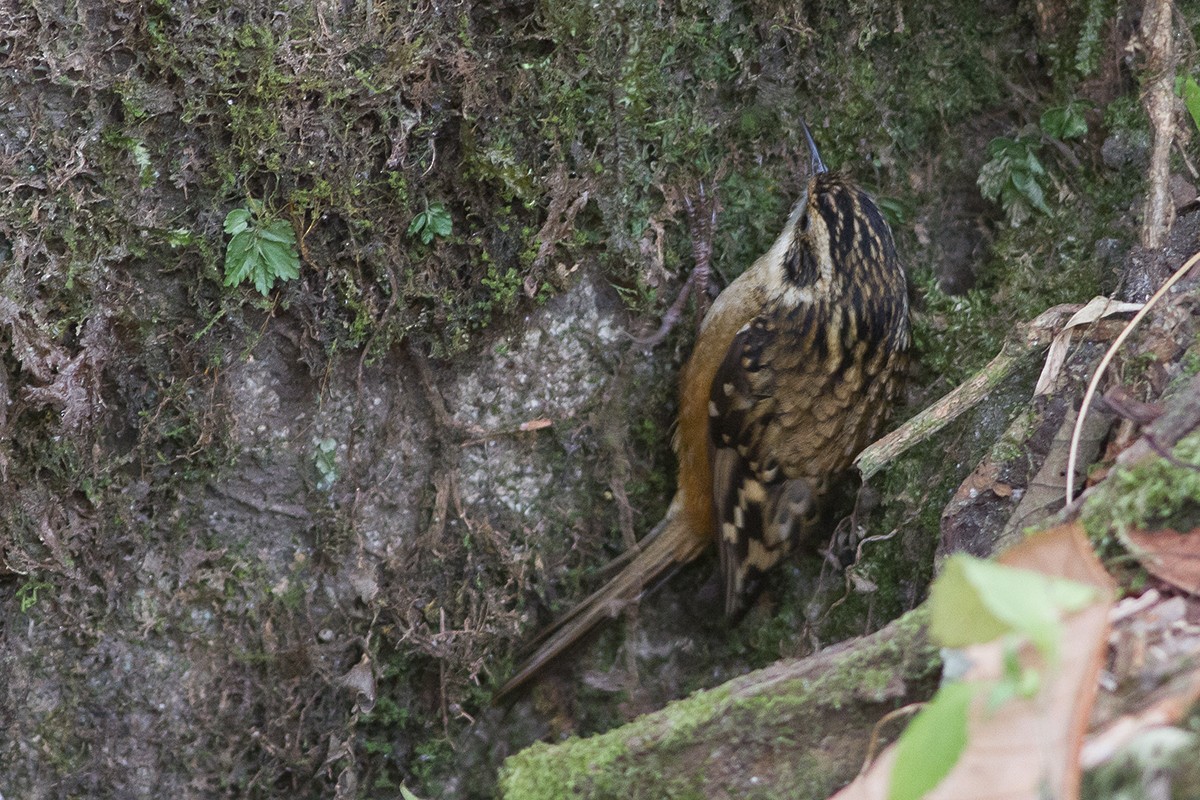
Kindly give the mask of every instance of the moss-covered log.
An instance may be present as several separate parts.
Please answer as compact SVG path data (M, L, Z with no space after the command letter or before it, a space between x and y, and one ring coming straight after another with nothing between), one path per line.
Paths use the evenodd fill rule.
M822 798L851 778L861 766L873 728L885 712L927 696L939 668L938 650L925 638L925 613L918 609L872 635L833 646L805 659L783 661L687 698L602 735L531 747L507 760L500 779L505 800L576 798L747 798L764 797Z

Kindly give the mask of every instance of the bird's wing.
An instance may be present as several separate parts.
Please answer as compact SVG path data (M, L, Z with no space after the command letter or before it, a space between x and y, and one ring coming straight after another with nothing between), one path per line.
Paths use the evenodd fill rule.
M819 487L814 477L822 475L824 434L810 421L822 403L823 386L829 379L810 347L795 339L806 334L805 325L781 334L767 317L758 317L736 334L714 379L710 392L709 423L714 500L727 615L737 616L758 591L761 578L795 547L817 520Z

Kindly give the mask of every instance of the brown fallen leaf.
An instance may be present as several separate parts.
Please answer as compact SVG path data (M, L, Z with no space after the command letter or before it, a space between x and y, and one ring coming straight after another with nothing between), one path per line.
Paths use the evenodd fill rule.
M1120 302L1101 296L1095 297L1073 315L1054 338L1048 350L1043 369L1034 391L1035 397L1050 393L1065 365L1071 342L1074 328L1091 325L1110 315L1134 312L1141 309L1142 304Z
M1164 695L1140 711L1122 716L1089 736L1081 753L1081 764L1084 769L1091 769L1109 760L1138 735L1150 729L1177 724L1187 715L1200 697L1200 668L1172 681Z
M1026 490L1017 507L1010 516L997 543L998 548L1021 542L1025 528L1042 524L1063 506L1066 492L1066 473L1072 432L1075 426L1076 413L1069 409L1059 429L1055 434L1049 450L1040 469L1030 480ZM1111 417L1094 412L1081 438L1081 448L1084 463L1090 463L1098 453L1102 442L1110 426Z
M1134 555L1150 574L1190 594L1200 595L1200 527L1189 532L1183 533L1168 529L1150 531L1134 529L1128 530L1121 538Z
M1164 410L1162 403L1143 402L1133 397L1129 390L1122 385L1116 385L1110 389L1097 401L1095 407L1099 410L1107 411L1123 419L1129 420L1140 425L1148 425L1162 415Z
M1079 755L1105 652L1114 583L1093 553L1080 524L1071 522L1032 536L1005 552L998 560L1004 564L1091 585L1097 592L1097 599L1065 620L1058 664L1048 664L1032 645L1020 648L1020 665L1040 671L1043 685L1033 699L1012 698L993 709L988 707L988 690L1004 673L1004 646L1000 641L965 648L964 653L972 665L963 680L980 686L968 711L966 748L943 781L925 796L927 800L1001 800L1078 797ZM894 744L861 776L835 796L835 800L883 800L889 796L891 776L897 750Z
M368 713L374 708L376 700L376 683L369 656L364 652L359 662L337 680L337 684L349 690L355 694L356 708L360 713Z

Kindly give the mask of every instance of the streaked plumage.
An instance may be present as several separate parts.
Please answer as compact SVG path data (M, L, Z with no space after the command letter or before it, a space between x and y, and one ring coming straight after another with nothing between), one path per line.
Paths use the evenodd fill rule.
M851 182L825 170L813 145L815 172L772 247L718 296L703 322L693 353L681 376L680 417L674 445L679 459L678 489L667 515L620 574L544 633L537 651L502 688L501 696L522 684L547 662L606 617L613 616L664 573L699 556L714 540L718 543L727 615L738 616L759 589L762 577L812 534L830 487L847 471L858 452L880 434L906 370L910 340L905 276L897 257L891 233L874 201Z

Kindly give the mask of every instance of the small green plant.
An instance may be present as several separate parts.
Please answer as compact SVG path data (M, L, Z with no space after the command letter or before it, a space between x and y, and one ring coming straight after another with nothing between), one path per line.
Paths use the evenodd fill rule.
M316 451L313 457L315 466L319 475L317 483L317 488L322 491L329 491L337 480L339 475L336 457L337 440L329 437L314 440Z
M522 285L522 280L516 268L510 267L503 271L493 264L488 267L488 274L481 279L482 285L492 291L492 297L486 304L485 314L495 307L505 312L513 311Z
M913 214L912 208L902 200L888 197L877 197L877 204L888 224L894 228L900 228L906 226L912 218Z
M988 151L990 159L981 169L977 183L984 197L1000 203L1014 228L1032 217L1034 210L1050 215L1050 210L1045 201L1045 193L1041 182L1046 176L1046 171L1035 153L1040 144L1034 137L1020 137L1013 139L999 137L989 142Z
M149 151L142 141L113 131L106 131L103 135L104 141L108 144L124 150L128 153L138 170L139 183L142 188L146 188L152 185L158 175L152 165Z
M29 580L17 589L16 594L19 604L20 612L27 613L32 607L36 605L39 599L38 595L40 591L52 588L50 583L34 580Z
M281 219L274 219L265 211L261 202L250 199L246 208L238 208L229 212L224 223L224 231L232 236L227 246L225 265L225 286L234 287L252 279L260 295L266 296L278 281L292 280L299 277L299 257L296 247L296 236L291 224Z
M452 234L453 222L450 214L442 203L426 204L426 208L415 216L407 231L409 236L419 236L423 244L429 245L435 236L443 238Z
M1051 108L1042 114L1040 120L1040 126L1047 135L1064 141L1085 136L1089 128L1084 113L1087 106L1084 102L1076 101L1063 106Z
M186 228L181 227L171 229L165 232L165 240L168 245L173 248L186 247L195 244L199 238L192 231Z

